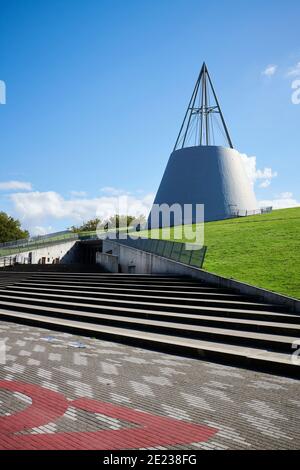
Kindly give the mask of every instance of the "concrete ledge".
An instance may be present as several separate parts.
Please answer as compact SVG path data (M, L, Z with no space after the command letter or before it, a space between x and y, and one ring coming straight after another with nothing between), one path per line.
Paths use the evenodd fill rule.
M234 290L242 294L252 296L258 297L265 302L267 302L284 306L289 310L296 313L300 313L300 301L294 298L290 297L280 294L258 287L232 279L223 277L210 272L188 266L188 268L198 271L195 273L191 272L190 274L191 276L221 287L226 287Z
M122 272L132 272L130 267L134 266L136 274L140 273L149 274L170 274L185 275L219 287L232 289L241 294L258 297L261 301L281 305L285 307L291 312L300 313L300 301L296 299L254 286L232 279L226 278L210 272L147 252L142 251L135 248L129 247L118 242L110 240L103 240L103 251L109 251L114 255L118 257Z

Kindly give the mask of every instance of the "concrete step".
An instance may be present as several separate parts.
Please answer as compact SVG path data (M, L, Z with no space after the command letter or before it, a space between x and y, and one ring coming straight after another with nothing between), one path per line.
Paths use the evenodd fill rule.
M298 375L300 368L292 363L293 343L300 338L300 316L286 311L283 307L262 302L256 299L238 294L232 290L212 286L186 277L158 275L111 274L95 272L36 272L32 267L30 272L2 272L0 276L0 319L13 321L83 334L97 336L140 346L193 355L223 362L235 363Z
M16 282L20 282L20 283L24 280L29 278L30 277L30 273L29 275L26 273L8 273L0 271L0 285L3 287L5 287L9 285L13 285L15 281Z
M96 283L100 282L105 283L110 283L116 281L120 283L127 283L127 282L139 284L148 283L156 283L166 284L191 286L191 287L200 285L209 287L208 284L192 278L182 276L182 277L171 275L170 276L164 275L156 275L152 274L150 275L118 274L109 273L109 274L98 273L93 275L94 274L71 275L68 273L54 273L50 274L46 273L32 273L32 278L36 280L41 280L62 281L64 280L73 282Z
M36 314L17 311L8 311L1 309L1 317L7 321L10 321L58 330L67 331L76 334L91 336L138 346L180 354L188 354L203 359L234 364L275 373L286 374L299 378L299 373L300 369L299 365L291 360L291 354L280 353L267 350L234 345L221 344L212 340L208 341L175 336L150 332L143 332L135 330L104 325L96 325L92 323L61 318L54 318L51 316L43 316Z
M209 315L192 313L184 309L178 313L171 310L163 310L161 311L136 309L130 308L123 309L119 307L111 309L106 309L105 306L100 306L96 303L97 308L92 310L99 316L106 313L121 316L129 316L133 318L148 319L153 319L161 321L170 321L176 323L185 323L195 325L211 326L221 328L228 328L238 330L261 332L282 335L300 336L300 317L292 314L278 314L269 313L265 316L259 315L246 318L248 319L236 318L232 318L232 315L227 316L223 313L212 310ZM85 305L83 305L81 310L85 311ZM66 307L70 304L66 303ZM13 296L12 300L16 299Z
M9 287L15 290L26 290L34 292L41 292L48 293L55 292L57 295L67 293L75 293L86 296L100 297L104 295L132 296L137 297L144 296L153 298L157 297L166 296L170 299L179 299L189 300L193 295L192 299L205 299L207 298L223 300L250 300L249 297L237 294L213 292L209 290L190 293L182 290L171 291L166 289L165 290L157 289L139 289L138 292L134 288L114 287L94 287L84 286L80 287L68 286L64 289L64 285L43 284L43 287L37 287L34 282L29 282L25 285L21 283L17 284L13 284Z
M124 279L128 278L137 280L146 279L162 279L178 281L199 282L194 280L189 277L185 276L180 276L172 274L164 275L166 274L140 274L118 273L113 273L93 272L89 273L87 272L83 273L61 272L62 273L54 272L31 272L35 277L44 278L62 278L83 279L111 279L113 278Z
M245 324L253 322L259 328L263 321L270 323L274 322L278 323L285 322L293 329L293 324L300 325L300 316L296 314L266 311L252 311L240 309L233 310L229 310L210 308L209 310L197 309L196 312L192 309L185 308L188 303L182 302L181 306L176 303L176 307L180 308L179 314L170 309L170 302L163 303L164 308L156 310L150 309L158 315L161 314L185 316L190 315L191 319L196 318L198 314L201 318L206 314L208 318L215 315L218 318L225 318L233 323L238 323L238 319L242 319ZM118 294L103 293L90 293L90 296L85 295L81 296L81 291L71 291L69 296L68 291L52 291L46 290L46 292L34 289L15 286L10 287L0 290L0 294L4 295L8 295L12 297L19 296L32 299L34 297L42 299L57 299L58 297L67 302L71 302L76 301L79 305L88 303L98 306L102 304L102 308L105 312L105 306L101 300L107 298L110 304L114 307L113 298ZM134 295L132 294L128 297L136 299L130 302L128 311L132 310L133 315L138 316L138 311L135 309L142 304L138 301L145 297L138 294ZM162 298L148 296L152 306L160 303ZM117 299L129 298L119 293ZM178 302L178 298L176 299L170 297L170 300ZM149 302L145 302L145 307L149 307ZM196 306L201 307L199 303ZM120 305L116 304L117 308Z
M93 275L85 274L79 276L73 275L69 275L69 273L54 273L50 274L46 273L33 273L32 279L46 280L47 279L52 281L55 280L65 280L75 282L89 282L93 283L102 282L109 283L116 280L121 283L123 282L127 283L128 281L131 283L133 282L138 284L142 283L160 283L165 284L195 286L199 285L199 281L186 277L165 276L147 275L137 275L111 274L107 275L101 273Z
M173 312L181 312L182 310L195 311L202 307L209 307L251 310L260 311L270 311L271 307L274 312L282 311L281 306L279 309L275 306L269 304L231 299L230 300L216 299L201 299L189 298L187 299L178 297L175 301L172 297L164 296L154 298L150 295L107 293L103 292L99 295L83 296L77 292L67 293L63 291L59 291L59 295L62 300L81 303L86 303L98 305L99 303L103 303L135 308L135 307L146 306L159 310L164 310L168 306ZM0 290L0 300L2 295L20 295L31 299L34 295L36 298L52 300L58 296L58 292L50 293L51 292L43 293L39 292L33 289L26 291L19 286L15 287L13 285L10 289L8 286L5 290Z
M18 302L26 304L38 303L38 305L54 305L59 304L67 305L76 310L100 311L111 310L138 311L148 309L149 312L156 311L168 311L174 313L206 314L232 317L236 318L243 317L262 320L267 318L272 320L273 315L281 315L275 319L281 318L288 322L299 323L300 316L277 312L257 310L242 308L232 308L222 304L217 306L200 306L172 303L167 304L156 302L141 302L138 300L133 301L123 300L112 300L108 298L95 299L91 299L69 296L58 295L40 294L35 294L16 292L15 291L9 292L9 289L5 288L0 292L0 306L3 301L12 302Z
M135 284L133 280L132 283L129 279L127 283L119 283L118 280L109 283L107 282L89 282L54 280L48 280L32 279L26 280L26 284L38 286L42 287L51 285L56 287L57 289L62 288L62 289L66 288L81 289L107 289L111 288L120 289L126 289L138 291L141 290L146 291L151 290L156 290L172 292L176 293L176 292L184 290L185 294L196 293L194 294L203 292L208 293L217 293L234 294L234 291L229 289L207 286L200 284L197 286L192 286L180 285L176 286L170 285L145 283L141 284ZM16 283L16 285L20 285L20 283Z
M172 282L165 280L160 280L156 279L147 281L148 280L141 280L138 282L134 280L126 279L122 280L117 278L107 279L92 280L90 281L85 279L81 280L57 279L57 278L52 280L59 284L63 283L67 284L76 285L88 285L92 286L103 285L117 285L121 286L123 285L134 286L137 290L139 287L148 288L153 286L158 287L156 286L168 287L173 289L182 288L191 290L197 290L200 286L196 283L192 283L176 281ZM47 282L47 280L39 278L32 277L31 280L36 281L41 284ZM208 287L202 287L206 289Z
M230 328L219 328L182 323L174 324L172 316L168 317L170 321L164 321L152 320L151 316L152 310L139 310L145 314L148 314L148 318L139 319L134 315L130 317L124 315L124 311L134 313L133 309L114 308L114 315L108 314L99 308L92 309L87 305L78 306L71 303L66 303L62 301L49 301L45 302L37 299L28 300L27 305L21 297L14 299L0 300L0 314L3 309L8 310L16 310L31 313L36 311L41 315L50 315L54 317L70 317L77 318L80 322L83 317L85 320L100 324L117 325L121 327L151 331L168 334L177 335L233 344L242 344L248 346L260 348L262 347L276 351L283 351L288 352L292 351L292 345L300 336L287 336L228 329Z

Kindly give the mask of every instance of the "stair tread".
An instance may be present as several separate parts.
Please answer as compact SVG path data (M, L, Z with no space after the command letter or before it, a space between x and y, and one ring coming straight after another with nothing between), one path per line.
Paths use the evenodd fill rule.
M155 292L179 294L187 294L186 291L173 290L169 291L165 289L138 289L138 291L134 288L115 287L109 286L92 286L88 285L86 286L80 286L81 289L91 289L91 293L94 289L94 291L100 290L100 291L108 289L112 290L129 292L127 291L140 292ZM239 297L243 297L241 294L220 292L216 292L213 290L218 288L207 288L207 292L204 287L199 287L199 291L193 291L192 295L200 295L198 296L209 294L209 295L218 296ZM52 289L48 289L53 291L53 288L58 287L58 285L54 283L46 283L26 282L26 286L45 286L47 289L50 285ZM24 283L18 282L10 285L18 288L22 288ZM59 288L60 287L73 287L77 289L77 285L73 286L68 284L59 284ZM45 287L34 287L42 289ZM21 287L17 284L22 284ZM59 289L60 291L65 289Z
M180 338L168 335L156 333L139 331L103 325L97 325L85 322L62 319L55 318L48 316L41 317L37 314L27 314L20 312L5 311L5 314L13 318L25 318L31 320L37 321L41 324L46 323L52 323L55 319L55 325L67 326L79 330L85 330L100 333L108 333L128 338L128 337L142 339L158 343L168 343L174 345L188 347L205 351L212 351L254 359L261 360L299 367L299 365L291 363L290 354L285 353L281 353L255 348L241 346L221 344L217 342L186 338Z
M267 315L277 317L280 319L291 318L299 320L299 324L260 320L242 319L218 316L209 315L201 314L191 314L182 312L182 313L166 311L157 311L153 310L150 315L157 316L162 316L179 318L195 320L202 320L200 319L219 322L223 322L235 324L239 323L246 325L248 324L253 325L264 326L288 328L292 328L300 331L300 319L299 315L288 314L284 313L273 313L267 312ZM74 296L69 296L70 299L75 298L79 298ZM167 309L169 306L169 304L163 304ZM137 313L137 309L133 309L133 313ZM89 298L83 297L79 297L85 300ZM90 304L96 307L99 306L96 304ZM53 297L58 296L52 293ZM1 299L0 301L0 307L1 305ZM148 310L146 312L150 314ZM3 292L7 292L6 290Z
M75 280L73 276L63 275L65 276L55 276L55 280L58 281L69 280L75 283L78 282L87 282L91 283L100 281L101 282L107 282L107 283L116 281L125 282L129 282L139 284L146 282L151 284L152 283L163 283L170 284L175 286L180 285L184 285L193 287L197 287L200 283L189 279L180 279L169 277L155 278L157 277L141 278L134 278L127 276L123 278L122 277L110 276L112 277L103 276L85 277L79 276L75 278ZM35 280L37 279L41 280L54 279L53 276L35 276L30 277Z
M156 320L135 318L123 316L119 316L100 313L98 314L94 312L87 312L76 310L66 309L58 307L43 307L35 305L30 305L29 308L41 311L63 313L78 316L84 316L101 320L101 318L111 320L130 323L132 324L149 325L161 327L169 327L167 328L187 331L204 332L219 335L225 335L229 337L242 337L246 339L263 340L267 342L287 343L291 343L299 338L291 336L275 335L263 333L249 332L222 328L218 328L203 326L178 323L160 321ZM1 305L8 304L15 307L20 307L20 303L10 302L0 302L0 314L2 310Z
M168 298L172 299L177 298L177 294L186 294L186 291L168 291L157 289L139 289L138 291L134 289L115 288L109 287L95 287L97 288L87 287L83 286L82 289L91 289L90 291L84 290L79 290L76 288L76 293L88 293L92 294L97 293L98 290L101 290L101 294L108 290L115 290L117 295L118 291L124 291L125 293L121 292L119 295L133 296L137 295L139 296L143 296L142 292L146 292L145 296L154 297L151 295L146 295L151 293L174 294ZM14 289L39 290L55 291L55 284L42 284L46 287L33 287L36 285L32 282L32 287L27 284L25 285L17 285L11 284L7 287L13 287ZM240 294L225 293L211 292L201 292L193 292L192 295L199 295L200 298L205 295L209 295L214 297L222 296L230 298L235 298L240 299L245 297ZM59 292L74 292L74 290L70 289L59 289ZM194 300L198 300L197 296L189 299ZM111 295L110 291L105 293L108 295ZM133 293L126 293L131 292Z
M47 277L76 277L83 278L94 277L113 278L115 277L120 278L124 278L128 277L132 279L138 279L142 278L149 279L164 279L181 280L185 280L191 282L199 282L187 277L169 274L164 275L164 274L159 275L159 274L142 274L135 273L137 274L121 273L105 273L101 272L97 273L93 272L86 272L82 273L72 272L48 272L32 271L29 273L35 276Z
M273 305L265 303L246 301L236 300L202 299L196 299L189 296L188 301L195 301L199 303L201 307L201 302L214 303L224 304L230 306L231 304L236 305L247 306L251 305L256 306L269 307L273 308ZM160 299L171 300L175 300L171 297L165 296L158 296L154 297L149 295L139 295L138 293L130 294L125 294L113 294L122 297L135 297L141 298L152 299L153 302L144 302L139 300L138 302L133 302L126 299L125 300L111 299L100 299L98 300L107 302L111 301L118 302L138 303L142 305L152 304L165 305L165 303L161 304L157 301ZM75 295L67 295L60 293L60 297L65 298L71 298L85 300L87 300L91 297L88 297L77 295L80 292L77 290ZM57 297L57 294L43 293L34 292L34 295L46 295L50 296ZM7 289L0 289L0 293L11 292L15 292L14 289L5 288ZM184 308L197 308L197 305L184 305ZM185 302L186 300L185 298L176 297L176 301L181 301ZM168 303L168 306L173 307L178 307L177 304ZM108 296L112 294L106 293L105 292L101 295ZM19 286L18 288L18 293L21 293Z
M270 314L274 315L278 312L270 312L258 310L250 309L252 310L234 308L234 309L218 307L192 306L185 305L181 308L190 310L207 311L229 312L231 313L235 312L244 313L256 313L265 314L266 312ZM80 303L82 307L101 308L103 307L109 309L126 311L129 310L129 311L133 310L147 312L147 310L141 309L134 309L126 307L119 307L107 305L110 300L106 299L107 304L103 305L100 302L105 300L103 299L96 304ZM36 298L31 298L31 301L37 302L41 302L56 303L59 301L60 304L73 306L72 305L78 306L78 302L69 302L58 300L42 299ZM4 295L0 294L0 305L3 299L27 300L28 302L28 297L24 297L15 295ZM152 302L152 306L153 305L171 308L174 306L179 307L175 304L161 304ZM142 302L133 302L123 301L123 303L142 305ZM151 306L151 303L145 303L146 306ZM122 301L115 301L115 300L111 302L120 303ZM289 315L288 313L283 315ZM148 311L151 313L151 310Z
M172 287L176 288L181 287L185 289L192 290L192 289L196 290L200 289L211 290L217 290L221 291L223 288L219 288L199 285L198 283L188 284L181 282L177 284L167 283L158 283L150 282L138 283L138 285L135 281L127 282L117 282L118 279L114 280L108 280L105 282L101 281L97 282L93 282L86 280L87 281L79 280L72 280L68 281L59 279L55 282L59 284L63 283L73 285L83 284L92 285L116 285L125 286L123 285L133 286L136 288L139 286L151 286ZM40 284L43 284L42 280L38 280ZM27 283L27 278L23 281ZM31 278L30 280L36 280Z
M204 358L243 363L247 366L251 365L299 374L299 364L292 363L291 356L293 352L292 343L300 339L300 315L283 309L284 307L244 295L229 288L216 286L184 276L159 274L155 275L93 272L92 268L87 268L90 272L48 271L20 271L0 273L0 320L30 324L40 327L69 331L77 334L102 337L111 341L127 342L141 346L157 349L167 349L191 354Z

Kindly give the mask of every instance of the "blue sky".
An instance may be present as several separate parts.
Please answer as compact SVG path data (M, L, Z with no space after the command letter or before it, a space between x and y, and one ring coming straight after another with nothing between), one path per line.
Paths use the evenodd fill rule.
M280 207L300 204L299 171L300 105L292 102L292 83L300 79L300 39L299 30L300 4L298 0L233 1L169 0L0 0L0 79L6 83L6 105L0 105L0 209L20 218L33 233L64 229L70 225L93 216L97 208L105 214L117 196L127 197L135 212L146 212L157 189L175 140L200 67L205 59L213 80L235 147L249 157L244 159L254 183L258 200Z

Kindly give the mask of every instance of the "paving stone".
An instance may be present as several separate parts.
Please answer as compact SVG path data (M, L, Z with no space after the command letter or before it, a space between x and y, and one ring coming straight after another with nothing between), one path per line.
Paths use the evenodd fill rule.
M157 385L166 386L171 386L172 384L169 379L165 378L167 377L144 376L143 375L143 379L147 382Z
M20 431L21 435L45 436L58 434L69 437L58 440L64 448L80 448L81 443L78 433L95 432L101 430L114 431L135 427L131 422L97 412L87 411L72 405L73 400L93 400L88 403L103 403L145 412L155 416L167 417L191 424L213 427L218 431L207 442L195 442L191 437L190 444L154 445L139 444L138 448L163 450L172 449L180 450L271 449L298 449L300 445L300 384L299 380L183 357L161 353L102 340L57 332L35 327L25 327L13 323L1 322L0 329L5 331L9 353L6 364L0 368L0 380L38 385L48 392L58 393L66 399L69 406L58 419ZM33 402L25 393L11 392L0 388L0 416L9 416L26 409ZM85 349L79 351L69 344L85 344ZM53 337L53 341L46 341L41 338Z
M20 357L21 356L31 356L32 353L28 351L22 350L19 352Z
M192 395L185 393L182 392L181 394L185 400L188 404L189 405L197 408L201 408L205 410L213 412L215 411L203 397Z
M61 361L62 355L58 353L49 353L48 358L51 361L59 361L57 362Z
M44 352L46 348L44 347L46 346L36 345L33 349L34 352Z
M86 357L82 356L82 354L77 352L76 354L76 351L73 355L74 363L75 365L79 365L86 366L88 365L88 361Z
M154 394L152 390L148 385L134 381L131 381L130 383L135 393L142 396L154 396Z

